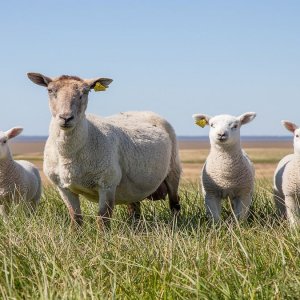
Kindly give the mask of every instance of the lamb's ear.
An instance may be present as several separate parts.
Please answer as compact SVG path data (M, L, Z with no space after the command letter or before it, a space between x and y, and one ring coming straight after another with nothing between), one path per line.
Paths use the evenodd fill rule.
M203 128L204 127L209 124L209 119L210 121L211 116L203 114L193 114L192 117L194 118L195 124L196 124L201 127Z
M281 121L281 122L284 127L289 131L293 133L294 133L295 130L298 129L298 126L295 124L291 122L284 120Z
M84 81L88 84L89 88L90 89L94 89L96 91L104 91L109 85L113 80L108 78L96 78L92 79L87 79Z
M48 85L52 80L52 79L39 73L27 73L28 78L33 82L36 84L46 87L48 86Z
M256 113L254 112L248 112L246 113L245 113L238 117L239 120L241 125L242 125L246 124L250 122L256 117Z
M23 130L23 128L21 127L15 127L13 128L12 128L5 132L6 135L8 139L14 138L15 137L20 134Z

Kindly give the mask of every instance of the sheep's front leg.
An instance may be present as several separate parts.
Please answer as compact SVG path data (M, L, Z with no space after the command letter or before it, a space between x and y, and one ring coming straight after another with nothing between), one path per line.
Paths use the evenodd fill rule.
M99 196L99 208L98 219L98 223L100 230L103 230L110 227L110 221L115 203L115 188L111 188L107 189L100 189Z
M296 226L300 224L299 215L299 204L297 199L294 199L294 197L288 196L286 196L285 199L286 208L286 212L287 218L291 226Z
M211 219L212 218L214 222L218 222L220 220L221 210L221 198L217 197L214 195L206 194L205 197L206 212L207 216Z
M61 188L59 187L58 189L61 196L69 211L69 212L71 219L71 225L82 225L83 221L83 219L80 204L79 196L76 194L72 192L67 189Z
M248 195L244 195L239 197L234 197L232 200L233 207L234 213L237 219L242 220L243 220L247 219L249 211L250 205L251 205L252 197L249 193Z

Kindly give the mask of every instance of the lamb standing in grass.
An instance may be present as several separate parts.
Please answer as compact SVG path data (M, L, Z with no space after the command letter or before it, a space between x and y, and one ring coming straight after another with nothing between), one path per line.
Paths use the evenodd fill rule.
M85 115L88 102L88 94L90 90L105 90L112 81L111 79L101 78L86 80L73 76L64 75L53 79L37 73L28 73L28 77L36 84L48 87L50 108L52 115L49 137L45 146L44 161L44 172L57 187L68 208L73 223L82 224L82 216L79 195L84 195L87 199L99 203L99 225L108 224L115 204L129 204L131 211L139 215L139 201L147 197L156 198L164 198L167 190L169 197L169 204L172 211L177 214L180 209L178 193L178 188L181 169L175 132L170 124L159 116L151 112L130 112L104 118L92 115Z
M5 219L7 216L9 208L13 202L19 202L24 201L28 208L34 209L40 200L41 192L41 178L38 170L34 165L27 161L17 160L15 161L12 157L8 144L8 140L20 134L23 129L16 127L4 132L0 132L0 213Z
M234 212L237 218L242 219L246 218L251 204L254 187L254 168L246 153L241 149L240 138L240 127L245 124L251 121L255 118L256 114L252 112L237 117L226 115L220 115L213 117L207 115L199 114L192 115L195 121L199 126L203 127L208 124L210 125L210 130L209 134L211 149L203 168L201 177L203 194L205 199L206 210L209 217L212 217L214 221L219 221L221 212L221 200L228 197L230 198Z
M274 200L276 205L277 211L280 216L287 217L288 221L292 226L296 225L300 223L299 215L300 211L299 203L300 197L300 128L296 125L288 121L282 121L282 123L286 128L288 130L293 133L294 137L294 154L287 155L280 161L275 172L274 179Z

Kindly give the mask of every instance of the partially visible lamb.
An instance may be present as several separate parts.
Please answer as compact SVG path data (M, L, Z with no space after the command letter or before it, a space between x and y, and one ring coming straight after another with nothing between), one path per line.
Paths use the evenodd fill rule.
M201 182L202 180L202 189L205 199L207 215L215 221L220 220L221 208L221 200L228 197L230 198L236 218L242 219L246 218L251 204L254 185L254 168L246 153L241 149L240 138L240 127L245 124L251 121L255 118L256 114L252 112L248 112L238 117L227 115L220 115L213 117L202 114L195 114L193 117L197 125L203 127L209 123L210 129L209 135L210 139L211 149L202 171Z
M21 133L23 129L18 127L16 127L4 132L0 132L0 214L5 218L7 218L9 208L13 202L17 202L24 201L29 208L34 210L40 199L41 193L41 178L38 170L34 165L27 161L19 160L15 161L12 157L7 141Z
M280 161L275 172L274 177L274 199L278 214L282 216L287 218L289 222L292 226L299 224L300 222L299 214L300 212L299 202L300 198L300 128L296 125L288 121L282 121L282 123L286 128L288 130L293 133L294 137L294 154L287 155Z

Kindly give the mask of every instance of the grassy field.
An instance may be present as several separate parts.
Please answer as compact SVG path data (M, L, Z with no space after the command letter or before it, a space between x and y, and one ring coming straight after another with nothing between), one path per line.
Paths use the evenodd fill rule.
M85 219L84 227L76 231L70 229L67 211L55 190L51 187L45 188L42 201L34 217L28 218L19 207L15 208L8 223L0 222L0 299L7 299L298 299L300 294L300 234L298 230L290 229L285 222L276 219L272 198L271 177L259 178L256 184L256 191L248 222L237 224L232 216L230 206L224 200L223 221L217 225L209 224L206 220L202 196L196 184L186 176L181 185L182 213L178 219L173 219L169 213L167 201L144 201L142 207L142 220L138 223L129 219L126 208L122 206L116 207L111 231L103 235L98 232L95 220L96 205L82 200ZM272 158L262 159L266 151L252 150L258 154L256 164L275 166L279 156L290 149L283 148ZM189 170L185 164L200 164L204 162L201 155L188 153L183 148L181 152L185 173Z

